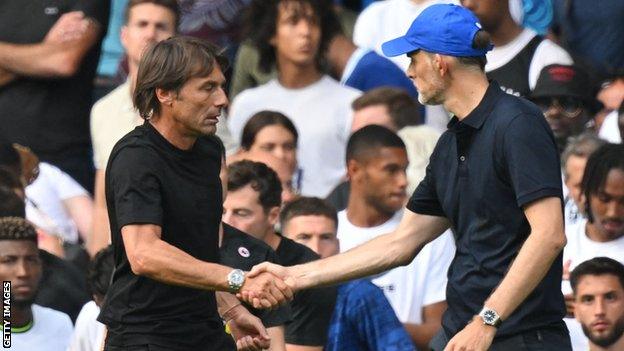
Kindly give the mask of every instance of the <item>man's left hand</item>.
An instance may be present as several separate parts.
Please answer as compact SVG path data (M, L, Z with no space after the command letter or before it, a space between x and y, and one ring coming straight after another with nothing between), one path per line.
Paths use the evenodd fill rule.
M254 316L245 308L241 305L235 307L229 312L227 317L225 317L230 331L236 342L237 350L240 351L253 351L267 349L270 347L270 338L260 319Z
M471 321L466 327L452 338L447 345L444 351L487 351L491 344L496 333L496 329L495 327L483 324L481 318L477 317Z

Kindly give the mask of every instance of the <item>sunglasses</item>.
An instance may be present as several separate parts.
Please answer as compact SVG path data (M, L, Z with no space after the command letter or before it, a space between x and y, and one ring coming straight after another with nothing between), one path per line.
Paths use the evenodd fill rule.
M571 97L554 97L552 98L539 98L534 100L534 102L542 111L546 115L551 113L547 113L552 109L559 111L563 115L568 118L575 118L579 116L584 108L584 104L579 99Z

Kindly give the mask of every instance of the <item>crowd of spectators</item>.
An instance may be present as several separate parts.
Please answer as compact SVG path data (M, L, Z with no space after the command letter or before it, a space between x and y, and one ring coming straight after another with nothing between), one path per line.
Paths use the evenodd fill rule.
M114 270L104 176L111 151L118 140L146 120L133 105L132 98L142 53L147 46L176 35L195 36L221 47L231 61L223 67L228 82L230 103L222 112L216 133L222 142L223 217L219 234L222 264L246 270L265 260L289 266L335 255L397 228L405 203L424 176L430 155L451 116L440 106L426 106L405 72L410 62L405 56L386 58L380 44L403 34L419 13L434 3L457 3L474 12L495 45L481 64L489 79L497 81L504 92L530 100L542 110L560 151L566 237L562 284L568 314L566 320L574 350L624 350L624 194L624 1L540 0L390 0L375 1L285 0L84 0L36 1L4 0L0 2L0 279L12 282L14 308L12 312L13 350L101 350L106 331L97 318ZM271 350L425 350L439 328L445 307L447 271L456 251L451 229L425 247L410 264L367 279L298 293L290 304L273 311L251 310L264 322L272 339Z

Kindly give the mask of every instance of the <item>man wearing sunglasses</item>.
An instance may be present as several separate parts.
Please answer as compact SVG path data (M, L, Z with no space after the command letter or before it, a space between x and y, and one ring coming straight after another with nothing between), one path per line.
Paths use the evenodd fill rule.
M596 112L600 110L602 106L595 98L594 91L586 72L575 66L553 64L543 68L540 74L534 90L529 98L540 107L555 137L560 153L565 147L569 137L578 135L585 130L587 124Z

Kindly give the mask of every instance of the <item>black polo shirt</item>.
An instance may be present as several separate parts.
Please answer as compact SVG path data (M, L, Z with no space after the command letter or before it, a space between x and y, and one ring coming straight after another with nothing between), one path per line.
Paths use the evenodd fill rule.
M221 246L219 250L221 264L246 271L250 271L254 266L263 262L268 262L277 263L276 254L270 246L262 241L237 229L223 222L223 237ZM256 309L246 304L247 309L256 316L261 319L264 326L268 328L283 325L287 322L291 322L291 312L290 305L287 304L277 309Z
M456 254L448 272L447 297L448 308L443 318L443 327L449 336L456 334L479 312L485 301L500 283L530 232L530 226L523 211L524 206L543 197L562 197L559 156L553 135L540 110L528 101L503 93L496 82L492 82L480 104L461 122L455 116L439 140L430 159L424 179L410 198L407 208L416 213L445 217L450 220L456 240ZM566 312L560 287L562 271L561 255L559 255L543 279L528 297L500 327L497 338L560 322Z

